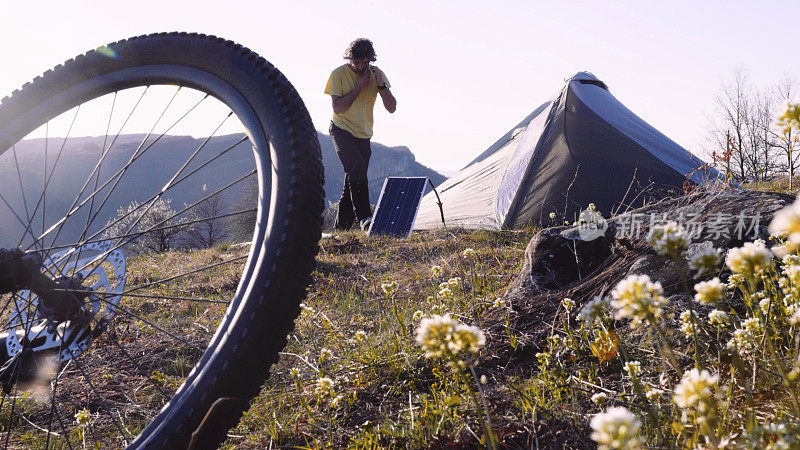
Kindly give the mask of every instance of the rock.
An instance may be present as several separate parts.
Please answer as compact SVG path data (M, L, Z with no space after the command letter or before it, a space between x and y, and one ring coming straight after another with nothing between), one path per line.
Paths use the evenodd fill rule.
M644 274L661 283L668 298L685 292L685 286L693 287L692 273L681 275L678 265L655 253L645 240L651 226L676 221L692 234L692 243L687 251L689 257L708 247L721 248L723 255L728 249L741 246L744 242L768 238L767 226L775 213L793 201L793 196L777 193L745 191L729 191L688 195L666 200L607 219L605 236L592 240L585 240L582 236L588 235L578 226L543 229L533 238L527 247L523 269L511 285L505 296L506 303L512 306L514 312L509 319L517 333L528 338L528 343L538 347L543 340L539 334L549 333L551 325L556 322L561 298L571 297L579 308L596 295L607 295L616 284L629 274Z

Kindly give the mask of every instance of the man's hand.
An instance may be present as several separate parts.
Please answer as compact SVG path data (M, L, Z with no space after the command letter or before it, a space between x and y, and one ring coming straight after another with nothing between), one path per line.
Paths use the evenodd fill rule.
M384 81L382 77L382 72L375 66L369 66L368 71L375 77L378 88L384 84Z
M368 68L357 80L353 89L360 93L364 89L369 86L371 79L370 75L372 74L371 68Z

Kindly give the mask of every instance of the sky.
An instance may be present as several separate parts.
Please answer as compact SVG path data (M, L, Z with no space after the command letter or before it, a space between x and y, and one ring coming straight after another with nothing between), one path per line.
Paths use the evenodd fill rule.
M327 132L332 112L329 97L322 93L330 71L343 63L342 55L349 42L358 37L372 38L378 55L377 65L387 74L398 102L397 112L391 115L376 104L374 141L393 146L409 146L419 162L449 174L461 168L561 88L566 77L583 70L594 73L624 105L678 143L701 157L708 124L721 83L738 67L744 68L754 86L767 89L788 73L800 81L800 60L797 56L797 35L800 0L763 2L731 1L457 1L452 0L389 2L348 0L328 1L224 1L140 0L133 2L82 0L3 1L0 7L5 24L0 29L0 93L7 94L54 65L100 45L131 36L162 31L190 31L226 37L250 48L277 66L299 91L318 130Z

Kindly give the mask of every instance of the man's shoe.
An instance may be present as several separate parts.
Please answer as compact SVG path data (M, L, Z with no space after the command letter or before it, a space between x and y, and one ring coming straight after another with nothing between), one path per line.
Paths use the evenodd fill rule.
M372 217L371 216L367 218L360 221L360 228L365 232L369 230L372 221Z

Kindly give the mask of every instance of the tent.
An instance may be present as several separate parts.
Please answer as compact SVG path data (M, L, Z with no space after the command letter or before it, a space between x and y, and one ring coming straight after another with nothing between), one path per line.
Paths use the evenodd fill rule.
M604 215L682 192L685 181L697 186L719 178L718 172L706 166L704 162L671 140L637 116L611 95L605 84L589 72L580 72L568 79L563 89L551 100L544 103L460 171L436 188L440 197L447 226L494 229L518 228L530 224L554 224L549 213L555 212L558 221L575 219L580 211L592 202ZM436 228L442 225L435 194L430 191L422 200L414 229Z

